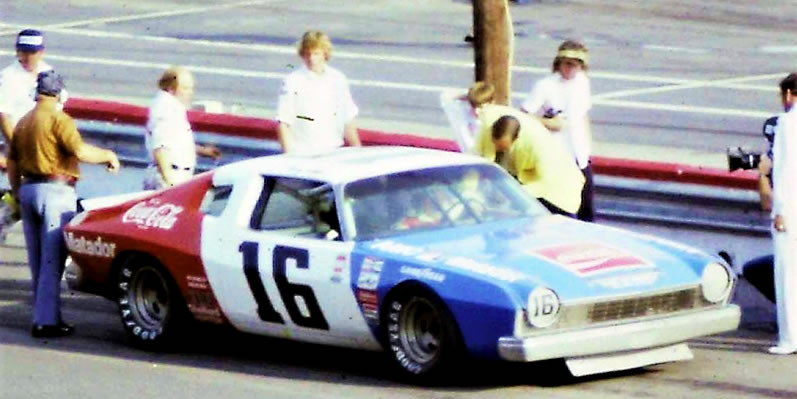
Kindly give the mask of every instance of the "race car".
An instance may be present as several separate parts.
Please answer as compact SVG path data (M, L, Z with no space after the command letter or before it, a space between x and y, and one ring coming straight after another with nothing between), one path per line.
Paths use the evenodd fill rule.
M67 278L74 289L100 294L116 302L123 325L133 344L156 349L179 339L186 326L195 321L230 325L243 332L308 342L387 352L404 374L418 379L433 378L465 359L502 359L519 363L563 358L572 374L585 375L692 358L686 340L736 329L740 320L740 307L730 303L736 277L723 261L685 246L601 225L550 214L513 177L494 164L466 154L405 147L344 148L323 154L269 156L227 164L170 189L130 195L121 200L97 199L71 221L63 233L73 262Z

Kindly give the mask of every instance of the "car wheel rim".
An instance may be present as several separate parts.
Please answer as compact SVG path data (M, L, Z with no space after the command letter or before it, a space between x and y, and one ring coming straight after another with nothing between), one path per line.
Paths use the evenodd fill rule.
M162 326L167 316L169 307L169 291L165 281L160 272L150 267L146 267L141 269L136 273L131 282L131 295L132 309L138 319L145 328L157 329Z
M424 299L418 298L414 298L403 307L400 319L399 335L402 345L406 349L406 354L419 364L427 364L433 361L438 355L440 351L441 341L441 328L439 315L433 304Z

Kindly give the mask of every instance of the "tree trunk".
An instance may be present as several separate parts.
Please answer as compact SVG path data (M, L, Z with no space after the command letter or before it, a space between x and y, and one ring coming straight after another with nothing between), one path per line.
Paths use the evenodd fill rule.
M475 80L491 83L495 86L495 102L499 104L511 105L511 73L510 69L513 59L513 29L509 11L508 0L473 0L473 20L475 59Z

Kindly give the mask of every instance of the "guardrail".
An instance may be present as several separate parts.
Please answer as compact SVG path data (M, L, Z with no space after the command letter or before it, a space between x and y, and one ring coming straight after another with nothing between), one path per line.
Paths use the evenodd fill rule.
M757 186L757 176L755 172L745 171L729 172L719 169L676 164L601 157L593 157L593 167L596 174L663 181L755 190ZM189 119L195 131L216 133L223 136L261 140L277 140L277 122L273 120L224 114L215 114L189 110ZM147 108L123 103L98 100L72 98L66 104L65 110L76 119L80 119L139 125L146 124ZM457 151L457 144L452 140L430 138L408 132L384 132L367 129L359 129L360 136L364 145L402 145L453 151Z
M755 235L768 234L768 216L759 210L757 190L757 173L748 171L739 171L732 173L719 169L675 164L600 157L593 157L593 168L596 174L597 212L599 217L617 219L682 225L692 228L717 229ZM142 166L148 162L143 149L144 126L147 115L147 108L128 104L98 100L70 99L64 109L78 120L82 132L103 146L114 148L125 163ZM279 153L275 121L267 119L189 111L189 119L199 142L212 142L222 149L225 163L254 156ZM366 129L358 129L363 145L402 145L453 151L459 151L454 140L428 138L418 134L382 132ZM214 164L200 161L199 169L212 168Z

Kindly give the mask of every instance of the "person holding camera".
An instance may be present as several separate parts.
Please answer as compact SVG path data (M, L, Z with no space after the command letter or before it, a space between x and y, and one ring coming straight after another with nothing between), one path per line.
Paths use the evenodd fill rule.
M772 192L773 188L772 171L774 135L778 120L778 115L766 120L763 127L763 134L768 143L768 151L760 155L755 166L755 162L736 167L732 167L733 162L729 159L729 166L732 171L741 167L745 169L751 169L757 167L759 174L758 187L762 211L772 211ZM744 264L741 271L743 277L771 302L775 303L774 268L774 254L769 254L752 259Z
M580 42L568 40L560 44L552 65L552 73L536 82L521 107L523 111L538 116L543 125L565 145L575 159L586 180L581 192L581 205L577 213L578 219L592 222L594 218L593 192L594 188L590 157L592 142L591 126L588 113L592 107L590 81L586 73L588 66L588 49Z
M769 353L783 355L797 352L797 228L797 162L797 110L793 107L797 99L797 73L792 73L780 82L780 93L785 112L779 116L773 147L773 178L772 205L774 252L775 265L774 270L775 291L779 336L777 345L770 348Z

